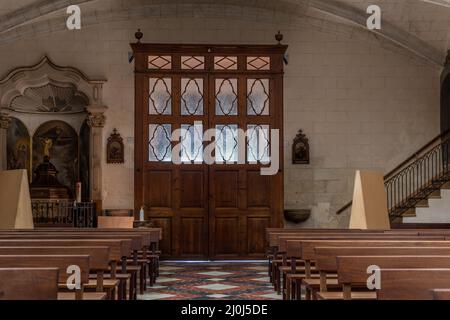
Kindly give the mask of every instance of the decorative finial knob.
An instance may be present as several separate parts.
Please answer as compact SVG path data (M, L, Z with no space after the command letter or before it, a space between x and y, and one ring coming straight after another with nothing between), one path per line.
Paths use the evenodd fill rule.
M278 31L278 32L275 36L276 41L278 41L278 44L281 44L281 42L283 39L283 33L282 35L280 31Z
M135 33L135 38L137 39L137 43L141 43L140 40L141 40L143 36L143 32L142 34L141 29L137 29L139 30Z

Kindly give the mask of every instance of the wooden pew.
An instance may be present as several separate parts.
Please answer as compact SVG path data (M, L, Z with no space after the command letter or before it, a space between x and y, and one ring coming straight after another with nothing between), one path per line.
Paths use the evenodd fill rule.
M353 297L352 287L366 287L366 282L368 277L367 268L372 265L378 266L382 269L399 268L411 269L428 268L450 268L450 256L438 255L424 255L426 256L414 255L409 256L403 255L399 256L395 255L384 255L382 256L337 256L337 263L338 281L342 286L342 292L321 292L317 294L318 298L325 299L342 299L349 300L357 297ZM369 292L367 288L363 290L367 298L377 299L375 292ZM383 274L381 274L381 288L384 284L383 279Z
M450 269L441 268L433 269L429 268L423 269L385 269L381 268L381 288L377 292L377 299L382 300L428 300L433 299L433 295L432 290L439 289L445 289L450 287Z
M81 277L81 287L78 289L74 289L74 292L58 293L58 299L95 300L101 300L106 298L106 294L102 292L84 292L84 285L89 282L89 255L0 255L0 268L56 268L59 270L58 275L58 283L63 286L65 286L69 275L67 272L68 267L74 265L80 267Z
M397 241L411 241L416 240L420 241L431 240L441 240L445 237L435 236L428 236L424 237L389 234L358 234L354 233L349 235L337 235L333 234L325 236L321 234L317 236L309 234L303 236L280 238L280 248L284 251L281 266L278 261L274 263L272 267L274 276L274 287L276 291L280 293L282 289L284 298L289 298L290 282L294 277L300 284L304 277L301 273L305 273L306 277L311 277L311 259L305 259L303 250L301 246L303 242L314 241L327 241L332 240L337 242L344 241L370 240ZM303 260L304 268L304 272L301 267L298 273L296 266L299 260ZM306 253L313 256L314 254L314 247L306 247Z
M59 268L0 268L0 300L56 300L58 295L58 280Z
M150 280L150 285L154 284L156 278L159 273L159 256L160 252L158 250L159 242L162 237L162 228L148 228L126 229L88 229L66 228L41 228L43 229L28 230L24 229L16 230L1 230L0 233L4 237L24 235L28 237L36 234L55 235L65 235L76 234L78 238L90 235L94 236L89 238L101 238L110 237L115 238L122 237L127 238L130 234L132 237L141 236L142 243L136 242L133 243L133 258L128 261L130 265L139 265L139 270L134 270L140 272L140 289L142 294L146 287L146 269L148 269L148 273ZM135 267L129 267L128 270L132 269ZM151 252L147 252L150 248Z
M313 240L309 239L305 240L291 240L287 241L287 255L292 260L290 273L286 275L286 294L288 296L293 283L293 287L300 287L302 282L305 278L312 278L315 271L312 264L316 257L315 248L318 247L399 247L434 247L450 247L450 242L444 241L423 240L417 239L386 240L382 238L376 239L345 239ZM303 260L305 267L305 272L297 272L296 267L296 262L298 259Z
M418 235L418 231L402 230L397 231L387 230L372 230L350 229L293 229L271 228L266 228L266 239L268 247L267 253L268 263L268 274L271 282L273 282L275 287L277 286L275 280L274 273L282 263L284 249L279 247L279 241L280 237L286 238L290 237L295 238L295 237L314 236L318 237L329 236L336 236L340 235L344 236L350 234L367 234L378 235L386 233L391 235L395 234L409 236Z
M304 279L302 283L305 287L306 291L314 297L316 292L324 293L329 291L330 288L335 291L337 290L342 292L342 284L339 284L337 278L330 279L329 274L336 275L338 271L337 264L337 256L393 256L406 255L431 256L435 255L450 256L450 245L447 247L388 247L384 246L376 247L316 247L315 250L316 255L315 260L315 268L319 273L320 279Z
M286 251L286 241L291 240L300 239L298 240L307 239L320 239L324 240L329 239L336 239L343 238L341 239L358 238L368 238L366 239L382 237L386 239L397 239L418 238L432 240L444 240L444 236L435 235L425 236L420 236L415 233L410 234L408 233L371 233L367 232L361 233L351 232L353 233L346 233L343 232L339 233L312 233L290 234L271 234L270 244L274 252L274 256L280 256L283 260L283 255Z
M105 289L108 294L108 297L112 299L120 281L114 279L108 280L104 280L104 273L108 271L110 263L109 257L110 248L105 246L103 247L0 247L0 255L68 255L66 254L75 255L88 255L90 258L90 270L95 271L97 276L95 280L90 280L88 284L84 285L86 290L94 289L98 292L103 292Z
M131 250L131 240L124 240L122 239L118 240L104 239L80 239L82 240L74 239L0 239L0 247L61 247L59 246L66 247L92 247L105 246L109 248L110 274L105 274L104 279L117 279L120 281L118 294L118 298L121 299L125 298L124 294L126 287L126 283L130 280L130 276L127 274L120 274L116 273L116 266L122 259L130 254Z
M76 232L57 233L51 232L24 232L16 233L12 232L2 233L0 231L0 240L3 239L116 239L131 240L133 264L127 267L127 261L128 255L122 257L121 260L122 264L121 265L122 273L130 272L131 278L130 295L132 295L136 298L137 275L140 274L141 288L144 286L145 278L145 269L138 265L138 251L143 248L142 235L130 233L128 234L116 233L110 234L94 233L84 234Z

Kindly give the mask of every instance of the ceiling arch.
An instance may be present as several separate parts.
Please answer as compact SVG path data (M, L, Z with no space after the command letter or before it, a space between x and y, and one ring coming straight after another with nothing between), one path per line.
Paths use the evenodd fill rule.
M221 8L224 15L236 15L246 19L250 18L243 14L244 10L250 8L257 10L256 19L258 14L268 17L275 14L280 13L294 17L306 16L315 10L340 19L359 28L367 30L366 25L367 14L362 10L341 0L273 0L269 1L261 0L246 1L232 0L155 0L150 3L145 0L130 0L126 1L110 0L73 0L70 4L78 4L88 12L83 12L83 25L91 25L106 22L150 16L164 17L187 13L195 17L201 17L211 12L212 8ZM0 41L13 41L27 35L36 35L40 33L51 32L65 29L64 10L67 6L67 0L41 0L0 16ZM444 66L445 54L417 36L383 19L382 29L372 32L426 60L440 66ZM202 8L202 10L193 10L194 5ZM93 6L97 1L98 7Z

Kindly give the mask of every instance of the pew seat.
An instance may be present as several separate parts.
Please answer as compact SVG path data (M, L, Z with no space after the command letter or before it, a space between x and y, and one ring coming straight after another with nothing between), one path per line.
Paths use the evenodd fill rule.
M316 296L318 300L344 300L344 296L343 292L330 292L326 291L328 292L320 292L316 293ZM377 299L377 297L376 292L356 292L352 291L351 294L351 300L373 300Z
M104 279L103 282L103 291L107 293L108 300L109 299L114 300L116 292L118 292L115 290L119 288L120 281L116 279ZM97 288L98 284L96 279L89 279L88 283L84 285L85 290L89 292L92 291L97 290Z
M104 292L84 292L81 300L106 300L107 296L108 295ZM57 297L58 300L76 300L75 295L73 292L58 292Z

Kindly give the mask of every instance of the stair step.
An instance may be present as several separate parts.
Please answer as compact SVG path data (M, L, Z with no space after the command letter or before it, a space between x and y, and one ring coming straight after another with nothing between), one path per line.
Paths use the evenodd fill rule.
M415 207L418 208L427 208L429 207L428 200L429 199L426 199L422 200L417 203L416 203Z
M450 182L449 182L445 183L445 184L441 186L441 189L450 190Z
M440 190L437 190L433 192L427 197L430 199L441 199L441 194Z
M403 223L403 218L401 217L394 217L396 218L391 218L391 224L399 224Z
M416 217L416 210L415 208L411 208L409 209L403 213L402 212L402 217Z

